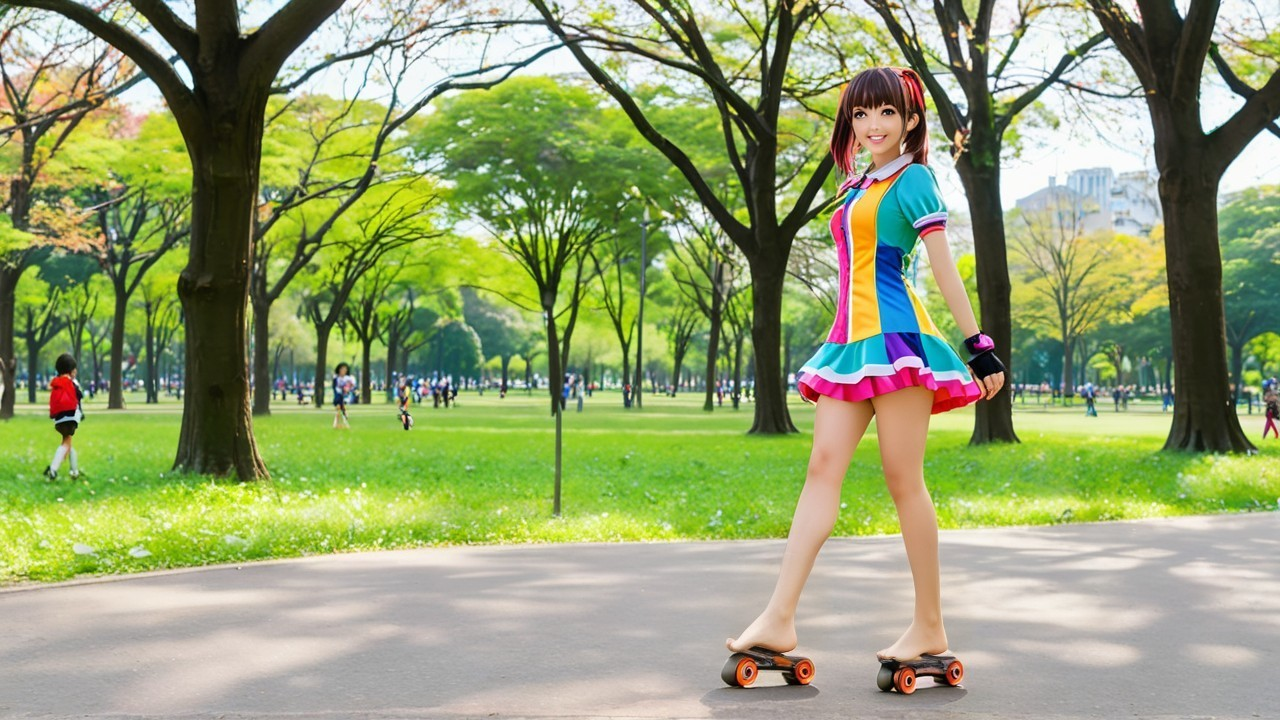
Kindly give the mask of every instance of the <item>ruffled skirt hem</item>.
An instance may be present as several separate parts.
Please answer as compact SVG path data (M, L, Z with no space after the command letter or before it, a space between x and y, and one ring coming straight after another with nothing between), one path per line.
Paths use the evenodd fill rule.
M982 394L977 382L956 379L938 380L930 370L911 367L904 367L889 375L868 375L855 382L843 383L829 380L802 369L797 378L797 386L802 397L815 404L822 395L849 402L861 401L909 387L924 387L934 392L934 401L931 412L936 414L968 405L977 401Z

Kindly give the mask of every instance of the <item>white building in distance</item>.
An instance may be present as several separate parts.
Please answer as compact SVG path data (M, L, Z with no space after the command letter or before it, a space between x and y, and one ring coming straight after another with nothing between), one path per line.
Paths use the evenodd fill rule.
M1148 235L1162 220L1155 175L1145 170L1114 174L1112 170L1104 167L1077 170L1070 173L1065 187L1057 185L1056 177L1050 176L1050 186L1017 200L1016 207L1024 213L1043 212L1052 208L1060 212L1071 207L1079 220L1081 232L1108 230L1134 235Z

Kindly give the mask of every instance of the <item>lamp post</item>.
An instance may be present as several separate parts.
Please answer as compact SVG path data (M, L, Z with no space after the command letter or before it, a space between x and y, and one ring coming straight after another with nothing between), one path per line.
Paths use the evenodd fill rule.
M639 223L642 231L641 238L641 256L639 301L637 323L637 347L635 381L633 388L633 403L635 407L642 407L642 388L644 375L643 370L643 313L646 288L647 262L647 229L651 222L647 203L644 209L643 220Z

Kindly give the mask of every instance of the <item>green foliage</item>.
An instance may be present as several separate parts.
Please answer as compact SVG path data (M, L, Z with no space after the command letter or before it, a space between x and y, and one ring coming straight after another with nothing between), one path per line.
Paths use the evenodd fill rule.
M1219 211L1219 238L1222 250L1223 268L1223 297L1229 344L1234 350L1263 332L1280 330L1280 186L1250 188Z

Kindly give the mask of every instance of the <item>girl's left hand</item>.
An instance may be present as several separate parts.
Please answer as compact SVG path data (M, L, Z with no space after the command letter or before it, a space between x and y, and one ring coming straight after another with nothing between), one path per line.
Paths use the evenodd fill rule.
M1006 375L1002 372L997 372L978 381L979 386L983 390L983 394L979 399L984 399L988 400L995 396L1003 387Z

